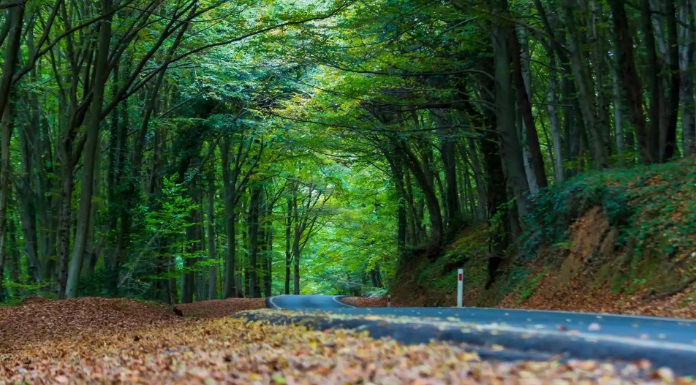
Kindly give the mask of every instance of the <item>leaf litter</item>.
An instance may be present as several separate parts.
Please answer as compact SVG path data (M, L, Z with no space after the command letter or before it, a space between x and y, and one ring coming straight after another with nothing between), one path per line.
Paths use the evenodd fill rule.
M596 361L544 362L483 362L475 352L444 343L435 343L406 346L390 339L373 340L364 332L344 330L310 330L302 326L279 326L229 317L214 317L225 312L252 306L253 302L236 300L209 301L192 305L178 305L186 317L176 316L170 307L121 299L82 298L77 300L55 301L0 309L0 325L4 346L0 350L0 384L299 384L402 384L421 385L454 384L587 384L665 383L690 384L696 383L688 378L678 378L668 368L653 368L645 361L621 366ZM199 319L190 312L202 314Z

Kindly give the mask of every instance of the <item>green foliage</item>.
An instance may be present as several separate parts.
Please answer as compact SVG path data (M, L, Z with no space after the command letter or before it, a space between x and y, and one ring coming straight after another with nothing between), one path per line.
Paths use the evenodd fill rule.
M538 288L539 285L546 275L548 271L547 267L540 272L534 275L526 282L522 291L521 291L519 300L520 302L527 299L531 297Z

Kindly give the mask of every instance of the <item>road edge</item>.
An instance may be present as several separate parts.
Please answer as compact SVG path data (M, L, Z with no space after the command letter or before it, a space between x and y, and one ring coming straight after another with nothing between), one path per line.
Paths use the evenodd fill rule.
M655 368L668 367L681 376L696 376L696 346L612 337L554 331L546 331L468 323L450 322L439 320L415 320L406 318L384 317L350 317L333 315L291 312L277 312L261 313L252 311L239 313L233 317L246 319L250 321L266 321L272 324L302 326L313 330L348 329L367 332L371 337L376 339L388 337L406 344L424 344L433 340L461 344L466 344L466 348L477 351L482 359L496 359L504 361L527 360L564 360L574 359L631 361L646 360L652 362Z

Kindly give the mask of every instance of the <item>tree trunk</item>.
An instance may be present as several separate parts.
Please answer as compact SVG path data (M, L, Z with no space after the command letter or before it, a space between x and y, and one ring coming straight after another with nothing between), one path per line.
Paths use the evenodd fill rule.
M507 171L508 180L515 198L520 219L526 217L529 211L528 204L529 188L523 162L523 154L515 123L515 103L511 87L512 81L511 77L509 41L510 37L509 28L500 24L505 21L496 21L493 25L493 30L491 36L494 49L495 104L496 120L496 130L501 142L501 156ZM495 209L489 205L489 210ZM505 6L506 1L502 0Z
M623 95L621 91L621 83L618 71L615 71L613 78L613 103L614 121L615 137L617 152L620 157L624 154L625 150L622 105Z
M591 0L590 4L591 10L591 16L589 19L589 27L591 31L590 42L592 46L591 57L591 65L594 70L594 75L596 87L597 101L597 118L596 122L601 140L604 147L604 152L608 157L612 152L612 148L610 126L610 102L607 96L606 86L608 77L606 67L606 53L609 49L605 46L605 42L603 21L599 19L604 13L603 4L596 0Z
M232 184L230 169L230 138L225 137L220 148L222 163L223 188L225 205L224 209L225 213L225 227L227 239L227 249L224 273L223 298L228 298L238 296L239 287L236 283L236 278L235 274L236 266L236 226L235 203L236 199L235 188Z
M551 133L553 144L553 148L554 178L557 185L564 181L563 156L563 141L561 131L561 126L557 109L558 101L557 93L558 85L558 75L556 69L557 65L556 56L551 50L548 54L549 69L549 73L548 77L549 87L547 95L547 111L551 128Z
M648 134L648 129L646 125L643 109L642 86L635 64L633 48L633 40L630 33L626 14L623 1L619 0L610 0L614 29L615 41L617 52L618 75L627 101L633 126L636 134L638 149L641 161L645 163L651 163L653 158L649 142L653 139Z
M598 120L595 114L595 107L596 101L595 92L585 59L583 58L580 34L573 14L575 7L572 0L563 0L561 7L569 35L570 62L577 93L577 100L580 106L584 124L596 169L604 169L607 165L607 156L603 142L602 136L598 127Z
M677 140L677 127L680 105L681 78L679 60L679 43L677 25L677 12L675 4L675 0L665 0L665 7L667 31L667 47L669 71L667 78L669 81L668 98L665 104L666 116L665 122L667 126L662 130L664 133L664 148L661 149L661 161L667 161L673 158L678 151Z
M207 236L208 254L209 258L213 263L209 269L208 292L208 299L210 300L217 299L217 257L215 228L215 211L214 209L215 195L214 172L210 172L208 183L209 184L207 208Z
M429 244L430 254L434 256L443 244L445 233L445 229L440 204L432 182L423 166L410 148L408 143L397 143L396 146L400 149L406 164L413 174L420 187L424 197L430 220L431 230L430 240Z
M10 30L4 56L4 60L0 82L0 138L0 281L3 279L2 272L6 258L7 212L9 196L11 190L10 177L10 144L14 123L14 107L10 98L15 70L17 64L22 33L24 14L24 3L11 9L4 23L10 23ZM2 291L2 281L0 283L0 291Z
M285 288L284 292L286 295L290 294L291 268L292 258L292 238L291 234L293 223L293 201L292 197L287 197L287 216L285 226ZM295 194L294 189L292 194Z
M525 80L523 69L522 55L527 53L522 51L518 36L515 32L515 28L508 27L509 39L510 58L512 59L512 76L514 85L517 92L517 99L522 119L522 125L524 129L525 148L528 149L535 181L538 188L545 188L548 184L545 172L543 157L541 150L535 123L530 99L531 91L530 85ZM507 0L503 0L505 4L507 12ZM533 186L529 186L530 190Z
M648 80L647 85L649 96L649 124L646 136L645 143L648 151L647 158L643 162L652 163L661 162L660 119L660 106L662 103L662 98L660 86L660 75L661 69L658 63L657 53L652 20L652 12L650 0L641 0L640 4L642 20L641 24L644 37L644 43L646 51L646 61L645 76Z
M292 250L293 264L293 275L294 281L293 290L293 294L298 295L300 294L300 263L301 251L300 246L301 236L300 223L298 209L298 191L296 190L293 195L293 200L292 204L293 212L293 219L294 225Z
M111 30L111 20L113 16L109 16L100 22L98 47L96 53L95 72L92 90L93 95L89 116L86 122L86 140L84 148L83 174L81 183L80 198L74 244L66 286L66 298L73 298L77 296L77 289L84 256L90 231L92 217L91 212L93 204L92 198L94 185L96 154L99 138L101 117L106 87L109 75L108 58L110 50ZM105 14L111 15L112 0L102 0L102 9Z
M689 156L696 153L696 108L694 96L694 76L690 68L694 60L694 53L696 49L696 39L694 35L696 32L696 25L692 11L693 0L685 0L679 10L679 16L681 32L681 41L683 41L680 58L681 82L682 128L682 149L684 156Z
M257 277L257 262L259 247L259 225L261 198L261 189L257 187L252 187L250 194L249 215L248 215L249 259L248 269L249 273L249 291L248 298L256 298L260 296Z
M264 296L267 298L272 296L273 278L273 250L274 228L271 220L273 213L273 207L274 203L266 199L266 207L264 219L265 236L266 234L264 252L265 256L264 277Z
M482 168L479 153L474 138L468 137L465 143L460 143L460 152L463 159L465 162L467 158L471 160L471 167L474 173L477 195L477 218L484 221L487 217L487 199L485 183L485 175Z
M456 151L456 143L453 137L453 130L446 128L451 125L444 110L431 110L438 128L437 132L441 143L440 148L441 160L443 165L445 178L444 198L447 228L452 232L457 231L462 221L458 194L459 190L457 184Z

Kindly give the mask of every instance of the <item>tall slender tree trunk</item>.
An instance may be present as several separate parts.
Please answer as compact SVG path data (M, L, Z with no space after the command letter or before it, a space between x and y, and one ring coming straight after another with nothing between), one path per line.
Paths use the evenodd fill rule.
M617 152L619 156L623 155L625 151L623 118L622 105L623 95L621 91L621 83L618 71L614 71L613 82L613 105L614 121L615 137Z
M477 195L477 216L479 220L485 220L487 217L487 198L484 174L478 150L474 138L468 137L466 143L460 143L460 152L464 162L467 158L471 159L471 167L474 173Z
M661 151L661 161L667 161L671 159L678 153L677 138L677 125L679 116L680 104L681 78L679 60L679 44L677 24L678 24L675 0L665 0L665 7L667 31L667 46L669 73L667 77L669 81L668 90L668 98L665 104L666 125L663 129L664 143L664 147Z
M548 56L549 68L549 73L548 77L549 87L547 95L547 111L551 128L551 135L553 143L553 148L554 178L556 183L562 183L564 179L563 158L564 160L563 144L563 140L561 132L561 125L557 109L558 101L557 91L558 89L558 78L556 57L553 51L549 50Z
M679 9L679 17L681 32L680 39L683 43L681 47L680 59L681 83L682 131L682 148L684 156L689 156L696 153L696 101L694 97L694 76L690 68L694 60L694 53L696 49L696 22L694 19L696 15L692 11L692 5L696 3L692 0L684 0L682 5Z
M225 227L227 239L227 248L224 272L223 298L228 298L238 296L238 291L239 287L236 282L236 227L235 202L236 201L235 188L232 184L232 180L230 170L230 144L231 138L227 137L223 139L220 149L222 162L223 189L224 195Z
M0 138L0 274L4 265L6 257L7 215L9 196L11 190L10 179L10 143L14 125L13 106L10 97L14 80L15 68L18 62L19 52L24 21L24 12L25 4L23 3L9 10L8 19L4 22L10 24L10 29L4 55L4 60L0 82ZM2 282L0 282L0 291L2 291ZM0 275L0 281L2 281L2 275Z
M535 181L538 188L545 188L548 184L544 167L544 163L531 105L531 87L530 82L525 79L524 64L522 60L522 55L528 56L527 49L523 51L517 34L514 27L509 27L509 42L510 55L512 62L512 76L514 85L517 92L517 99L522 119L522 125L524 129L525 148L528 150ZM524 31L523 35L526 42L526 30L522 28L519 30ZM506 4L507 8L507 0L503 0Z
M249 298L255 298L260 295L259 291L257 275L257 262L259 247L259 227L261 196L261 189L257 187L253 187L250 193L250 199L248 220L249 254L249 262L248 266L249 276Z
M291 235L293 224L293 198L288 196L287 201L287 214L285 226L285 283L284 292L286 295L290 293L291 271L292 257L292 235ZM293 196L295 194L295 190L293 188L292 192Z
M628 105L633 126L636 134L639 153L641 160L645 163L651 163L653 156L649 142L654 139L649 136L644 114L643 109L642 86L635 64L633 45L633 40L629 31L628 22L623 1L619 0L610 0L614 28L615 42L618 54L617 56L618 74Z
M658 63L657 51L652 20L652 9L650 4L650 0L641 0L640 5L642 18L641 23L646 53L646 66L644 74L647 80L647 87L649 95L649 125L646 134L646 144L648 151L648 157L645 161L651 163L660 162L661 158L660 121L660 106L662 102L662 93L660 87L660 75L661 69Z
M112 33L111 18L112 0L101 0L101 7L104 14L111 15L100 22L98 46L96 53L95 71L92 90L93 95L89 116L86 122L86 140L84 148L83 174L81 184L80 196L74 244L66 286L66 297L73 298L77 296L77 289L84 256L91 227L93 201L92 200L95 172L96 153L98 146L102 111L109 72L108 60L110 49L110 42Z
M444 110L432 110L438 128L438 133L441 142L440 147L440 152L444 170L445 177L444 200L446 212L446 220L447 226L450 232L457 231L462 220L461 215L461 208L459 204L458 188L457 183L456 144L452 130L447 128L443 128L451 125Z
M595 111L596 99L591 77L584 58L583 59L580 33L574 15L574 11L576 7L573 0L562 0L561 8L565 21L569 36L570 63L577 92L577 101L580 107L583 119L583 123L596 168L602 169L607 166L607 156L600 129L598 126L598 121Z
M273 203L267 201L267 205L265 215L265 222L264 226L266 235L264 252L265 256L264 260L265 264L264 268L265 272L264 279L264 296L267 298L272 296L273 278L273 247L274 229L270 219L273 213Z
M300 247L301 235L301 226L298 209L298 197L299 191L295 190L292 198L293 200L292 204L293 214L293 239L292 248L293 270L293 294L299 295L300 291L300 265L301 251Z
M215 209L214 205L215 199L215 187L214 172L211 172L209 176L208 183L209 187L208 191L207 214L207 235L208 255L213 264L212 263L209 269L208 292L208 299L212 300L217 298L217 255L215 229Z

